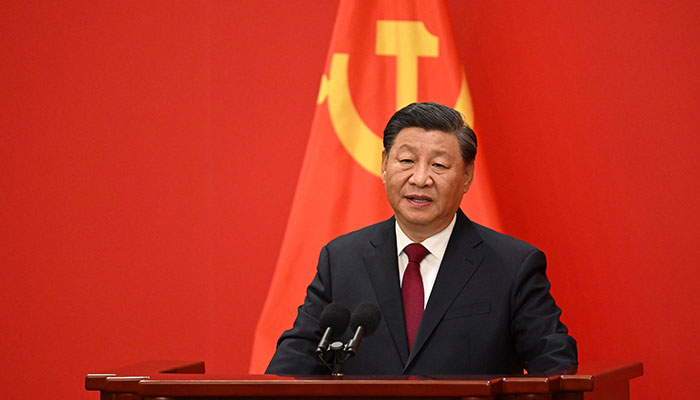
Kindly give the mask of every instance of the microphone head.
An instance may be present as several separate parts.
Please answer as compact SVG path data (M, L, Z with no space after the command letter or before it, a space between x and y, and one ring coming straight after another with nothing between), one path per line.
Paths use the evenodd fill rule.
M358 305L355 309L350 319L350 324L351 330L355 331L358 326L363 326L366 336L372 335L377 328L381 319L381 312L376 304L370 302L366 302Z
M341 336L345 331L347 329L350 317L350 311L343 305L336 302L332 302L325 307L320 316L319 324L322 332L330 327L333 336Z

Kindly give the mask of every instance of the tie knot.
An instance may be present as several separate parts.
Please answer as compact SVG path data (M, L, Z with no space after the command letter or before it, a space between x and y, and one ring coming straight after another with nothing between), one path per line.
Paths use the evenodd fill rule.
M420 263L425 257L429 252L424 246L419 243L412 243L404 248L404 253L408 256L409 262Z

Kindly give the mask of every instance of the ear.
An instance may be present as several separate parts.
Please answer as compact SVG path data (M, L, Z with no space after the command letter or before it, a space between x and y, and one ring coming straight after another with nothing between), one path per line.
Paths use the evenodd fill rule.
M387 156L386 151L383 150L382 153L381 172L381 179L383 183L387 183L385 181L386 172Z
M475 163L473 160L472 162L468 164L465 168L464 193L466 193L469 189L473 180L474 174L474 167Z

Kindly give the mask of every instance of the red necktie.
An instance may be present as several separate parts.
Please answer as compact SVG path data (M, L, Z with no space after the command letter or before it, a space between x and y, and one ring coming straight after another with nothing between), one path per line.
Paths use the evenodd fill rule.
M402 284L402 294L406 326L409 349L412 349L424 309L424 292L420 268L420 263L429 252L425 247L418 243L412 243L404 248L404 253L408 255L409 262L404 274Z

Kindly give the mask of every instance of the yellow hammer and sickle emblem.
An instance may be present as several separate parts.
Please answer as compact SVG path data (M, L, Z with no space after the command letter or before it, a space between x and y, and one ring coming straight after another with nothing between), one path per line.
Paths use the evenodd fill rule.
M367 127L354 106L350 92L347 73L349 54L334 53L331 59L329 77L323 76L316 104L322 104L327 98L330 117L333 128L345 149L364 169L377 176L381 174L381 153L383 149L382 140ZM375 53L379 55L396 56L396 110L417 100L418 57L439 57L439 38L429 32L422 21L403 21L381 20L377 22L377 29ZM461 85L455 108L463 114L468 124L472 125L473 115L467 82L463 70Z

